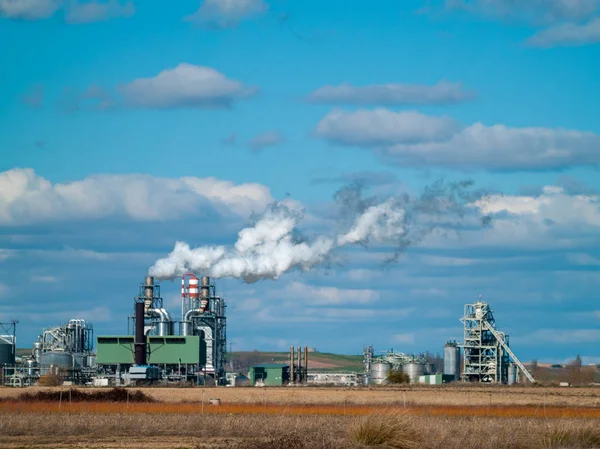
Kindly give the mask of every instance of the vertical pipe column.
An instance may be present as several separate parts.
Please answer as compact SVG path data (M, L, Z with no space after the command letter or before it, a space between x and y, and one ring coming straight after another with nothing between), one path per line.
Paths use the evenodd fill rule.
M299 384L300 383L302 382L302 365L301 360L302 354L302 350L300 346L298 346L297 351L297 361L298 371L297 376Z
M294 362L295 364L294 355L294 346L291 346L290 349L290 383L292 383L293 384L295 380L294 374Z
M305 383L308 383L308 375L307 377L308 371L308 348L306 345L304 348L304 377Z
M135 364L139 366L146 365L146 340L144 330L144 303L138 301L135 305L135 321L136 319L135 328Z

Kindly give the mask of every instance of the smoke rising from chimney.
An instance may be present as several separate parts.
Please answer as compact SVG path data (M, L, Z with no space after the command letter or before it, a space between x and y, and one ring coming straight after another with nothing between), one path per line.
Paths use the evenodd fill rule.
M320 236L309 241L299 237L298 229L304 213L292 209L283 201L272 204L253 226L242 229L234 246L205 246L192 249L186 242L177 242L173 250L167 257L160 259L149 269L148 274L159 279L173 279L189 271L216 278L233 277L252 283L265 279L275 279L293 269L309 270L332 259L337 249L351 245L383 244L393 248L390 260L394 260L404 249L421 241L423 237L434 230L453 224L448 220L453 216L460 221L469 212L477 212L472 203L486 196L481 192L471 190L472 182L446 183L440 181L430 186L418 197L412 199L407 193L382 199L375 196L364 197L363 186L356 184L340 189L335 196L341 214L348 222L342 231L338 231L332 236ZM479 217L484 224L489 222L488 218Z

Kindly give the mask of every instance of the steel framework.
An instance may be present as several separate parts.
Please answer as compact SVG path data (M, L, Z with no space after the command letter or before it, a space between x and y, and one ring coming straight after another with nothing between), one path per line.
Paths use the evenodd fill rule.
M464 343L462 344L464 369L461 377L464 381L490 383L508 383L508 372L511 362L515 364L530 382L535 383L534 379L510 348L508 335L496 329L493 312L487 303L479 301L473 304L465 304L463 317L461 319L464 325Z

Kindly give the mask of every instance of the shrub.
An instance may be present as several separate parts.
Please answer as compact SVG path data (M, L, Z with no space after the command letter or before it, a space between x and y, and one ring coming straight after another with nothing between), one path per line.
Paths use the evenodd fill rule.
M349 433L349 438L351 442L357 445L368 446L382 446L399 449L415 449L420 446L421 438L412 422L412 418L403 411L399 409L395 409L389 412L368 415L359 419L350 426Z
M401 371L395 370L393 370L389 372L387 380L392 384L395 384L410 383L410 379L408 375L409 374L404 373Z

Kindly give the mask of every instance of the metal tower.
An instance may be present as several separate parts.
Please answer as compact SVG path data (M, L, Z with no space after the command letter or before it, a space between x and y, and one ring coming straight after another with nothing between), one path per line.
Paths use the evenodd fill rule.
M465 304L464 309L464 315L461 319L464 325L464 335L463 352L464 370L461 379L471 382L498 383L509 383L509 367L512 361L531 382L536 382L509 347L509 336L495 329L495 321L492 310L487 303L479 301L473 304Z

